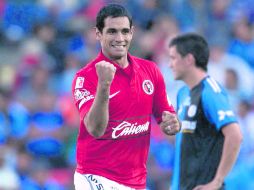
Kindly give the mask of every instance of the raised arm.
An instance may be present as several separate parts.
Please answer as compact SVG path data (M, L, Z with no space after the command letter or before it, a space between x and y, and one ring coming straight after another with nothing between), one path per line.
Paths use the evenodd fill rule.
M108 111L109 104L109 100L110 86L115 74L116 70L115 66L112 64L105 61L101 61L96 64L96 70L98 78L97 90L96 93L94 101L90 109L86 115L84 119L84 123L86 127L88 132L94 137L98 137L102 136L105 132L106 128L108 124L109 116L109 109Z

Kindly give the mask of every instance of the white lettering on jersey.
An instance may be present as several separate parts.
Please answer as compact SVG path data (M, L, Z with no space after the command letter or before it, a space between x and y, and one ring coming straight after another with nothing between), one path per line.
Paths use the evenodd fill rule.
M123 122L114 128L112 128L113 130L112 134L112 138L115 139L121 136L125 136L134 134L138 134L149 130L149 126L150 122L147 121L146 123L138 125L137 123L134 124L124 121Z
M82 88L84 83L84 77L77 77L75 87L75 89L80 88Z
M228 117L234 116L234 114L232 110L225 111L221 110L218 111L219 121L220 121L224 120L226 116L230 116Z
M85 97L91 94L90 93L88 90L84 89L76 89L74 93L74 97L76 101L77 101L84 98Z
M193 133L196 128L196 126L197 122L195 121L182 121L182 123L181 132L185 133L186 132L192 132Z
M79 106L79 110L83 104L88 101L95 98L94 97L93 95L90 95L85 97L80 101Z

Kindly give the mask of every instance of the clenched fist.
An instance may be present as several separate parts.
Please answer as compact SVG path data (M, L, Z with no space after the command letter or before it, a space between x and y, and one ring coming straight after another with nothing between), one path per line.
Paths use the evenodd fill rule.
M101 62L96 63L96 65L95 65L98 78L99 83L101 84L110 85L114 77L116 71L116 67L112 64L108 62L104 61L99 61Z
M171 113L167 111L163 111L162 116L162 123L161 121L160 126L163 132L168 135L174 135L178 132L180 131L181 127L180 121L178 119L176 114Z

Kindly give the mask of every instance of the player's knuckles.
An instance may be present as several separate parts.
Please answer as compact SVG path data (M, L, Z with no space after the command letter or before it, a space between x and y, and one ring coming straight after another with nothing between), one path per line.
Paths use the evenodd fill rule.
M113 66L114 68L113 64L110 63L105 61L101 61L95 64L97 65L94 65L98 68L107 68Z
M169 121L171 120L166 120L162 122L165 124L163 125L167 126L172 123Z
M170 120L174 117L171 115L172 114L166 113L162 115L162 118L164 118L164 120Z
M177 125L178 125L178 121L175 119L171 120L172 122L172 124Z
M164 116L162 116L162 121L166 121L168 119Z
M168 132L171 128L172 127L165 126L163 129L164 132Z
M167 115L163 115L165 116L162 116L162 120L164 121L168 121L170 119Z
M105 63L105 61L101 61L99 62L98 62L94 65L98 68L99 67L102 67Z
M167 111L163 111L162 113L162 117L166 118L170 117L171 113Z
M169 125L165 122L163 122L159 125L163 128L164 128Z
M171 113L168 117L173 120L177 120L177 119L176 115L172 114Z
M171 124L175 124L176 122L174 118L167 118L167 120L165 120Z

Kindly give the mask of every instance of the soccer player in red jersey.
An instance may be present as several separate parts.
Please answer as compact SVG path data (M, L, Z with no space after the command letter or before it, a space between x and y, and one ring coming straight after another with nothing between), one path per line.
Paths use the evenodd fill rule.
M97 57L83 68L77 72L73 81L72 90L75 102L80 114L80 128L77 141L77 165L74 177L74 182L76 190L103 190L116 189L125 190L137 189L142 190L146 188L146 164L149 148L151 124L151 116L153 115L159 124L163 132L168 135L173 135L180 130L180 125L173 107L167 100L165 85L162 75L155 63L130 55L128 51L133 34L133 29L131 17L125 8L120 5L115 4L111 4L102 8L98 14L96 20L96 38L100 41L101 47L101 51Z

